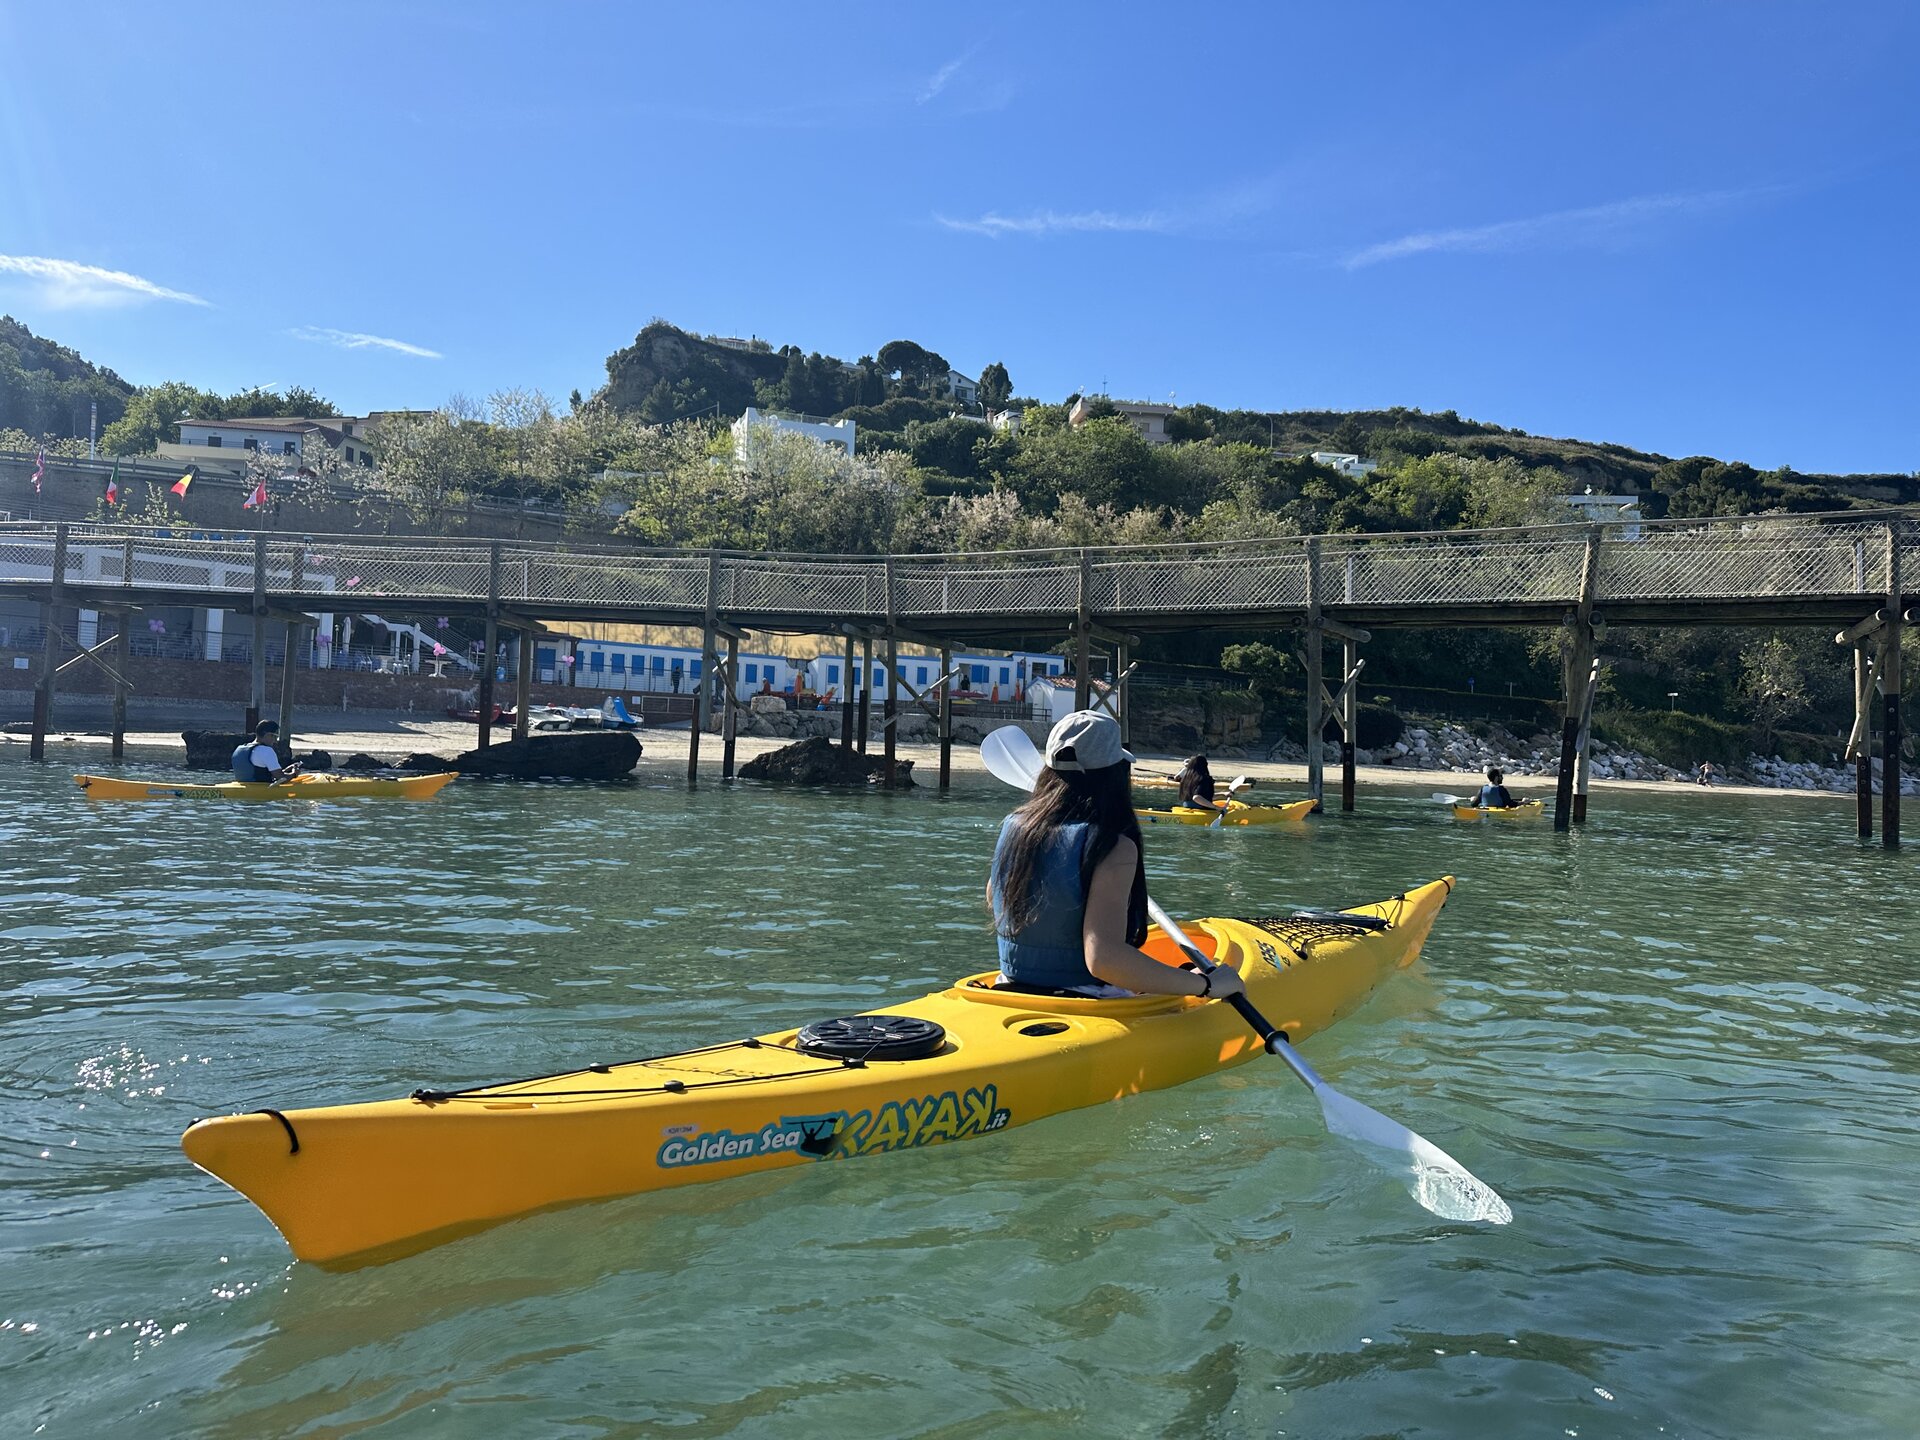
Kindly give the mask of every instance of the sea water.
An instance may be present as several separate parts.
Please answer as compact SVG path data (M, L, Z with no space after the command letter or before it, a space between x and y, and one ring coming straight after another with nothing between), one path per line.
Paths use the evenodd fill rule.
M1153 892L1178 915L1253 914L1373 900L1446 872L1461 881L1419 964L1302 1051L1330 1082L1446 1148L1508 1200L1506 1227L1442 1222L1323 1129L1315 1102L1277 1062L958 1144L568 1209L518 1221L388 1264L339 1274L296 1263L257 1210L183 1159L177 1136L198 1115L379 1098L708 1043L910 997L992 963L981 889L1006 790L969 776L950 794L832 794L678 782L662 765L619 787L459 783L431 803L89 803L61 771L5 756L0 775L0 1434L88 1437L509 1436L1911 1436L1920 1402L1920 903L1920 845L1896 854L1855 841L1850 800L1599 792L1584 830L1557 836L1546 822L1461 824L1419 789L1362 791L1359 812L1276 829L1154 829L1147 837Z

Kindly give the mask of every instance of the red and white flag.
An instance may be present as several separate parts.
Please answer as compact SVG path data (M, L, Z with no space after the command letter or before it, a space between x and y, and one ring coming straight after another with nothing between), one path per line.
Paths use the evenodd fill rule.
M35 467L31 478L36 494L42 493L42 482L44 474L45 460L44 447L38 453Z
M105 504L109 506L117 505L118 501L117 472L118 465L116 459L105 490Z
M243 509L257 508L264 507L267 502L267 490L263 479L256 486L243 503Z

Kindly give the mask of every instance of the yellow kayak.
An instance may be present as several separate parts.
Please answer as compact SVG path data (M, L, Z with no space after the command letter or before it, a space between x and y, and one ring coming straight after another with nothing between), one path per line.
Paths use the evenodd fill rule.
M317 1108L270 1109L195 1122L181 1141L188 1158L256 1203L304 1261L364 1263L395 1256L543 1208L719 1180L761 1171L987 1136L1078 1108L1184 1083L1264 1054L1259 1040L1227 1003L1161 995L1103 1000L1008 991L991 971L897 1006L687 1052L466 1089L417 1090L408 1098ZM1450 876L1375 905L1255 919L1201 919L1188 930L1202 950L1239 966L1253 1004L1297 1042L1358 1008L1381 982L1417 956L1453 883ZM1176 947L1156 930L1143 948L1168 965L1180 960Z
M1473 805L1456 805L1452 807L1455 818L1461 820L1477 820L1484 816L1497 819L1526 819L1539 817L1544 811L1544 802L1537 799L1523 802L1510 807L1493 807L1483 810Z
M363 797L417 799L429 799L457 777L457 771L398 778L302 774L280 783L250 783L234 781L210 784L131 780L82 774L72 777L90 799L109 800L209 799L253 801L284 800L312 800Z
M1276 806L1250 805L1229 799L1222 826L1265 825L1304 819L1314 808L1314 800L1309 799ZM1146 824L1176 823L1203 827L1212 825L1214 811L1176 807L1168 810L1136 808L1135 814Z

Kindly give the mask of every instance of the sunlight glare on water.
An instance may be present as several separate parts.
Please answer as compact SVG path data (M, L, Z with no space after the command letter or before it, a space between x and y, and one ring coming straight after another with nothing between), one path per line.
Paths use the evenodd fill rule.
M256 1209L184 1160L178 1135L198 1115L396 1096L710 1043L911 997L992 963L980 892L1007 790L967 776L951 796L793 793L650 778L622 787L457 785L433 803L241 807L88 803L63 774L5 755L0 775L0 1435L258 1438L265 1435L1122 1436L1909 1436L1920 1391L1920 1254L1910 1208L1920 1164L1920 909L1910 897L1920 856L1855 843L1850 801L1598 793L1585 832L1556 837L1547 824L1459 825L1419 787L1361 791L1359 813L1269 830L1153 830L1146 839L1154 892L1176 915L1249 915L1378 899L1446 872L1460 880L1421 961L1301 1051L1329 1082L1438 1144L1512 1204L1511 1225L1465 1224L1430 1214L1324 1127L1308 1094L1271 1062L967 1142L566 1209L515 1221L389 1264L333 1273L296 1263Z

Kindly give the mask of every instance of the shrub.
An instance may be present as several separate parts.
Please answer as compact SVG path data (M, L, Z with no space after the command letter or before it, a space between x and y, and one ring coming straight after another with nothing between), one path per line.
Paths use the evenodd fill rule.
M1595 714L1593 728L1595 737L1609 744L1640 751L1676 769L1690 770L1705 760L1723 768L1744 762L1751 751L1748 727L1675 711L1641 711L1615 710Z

